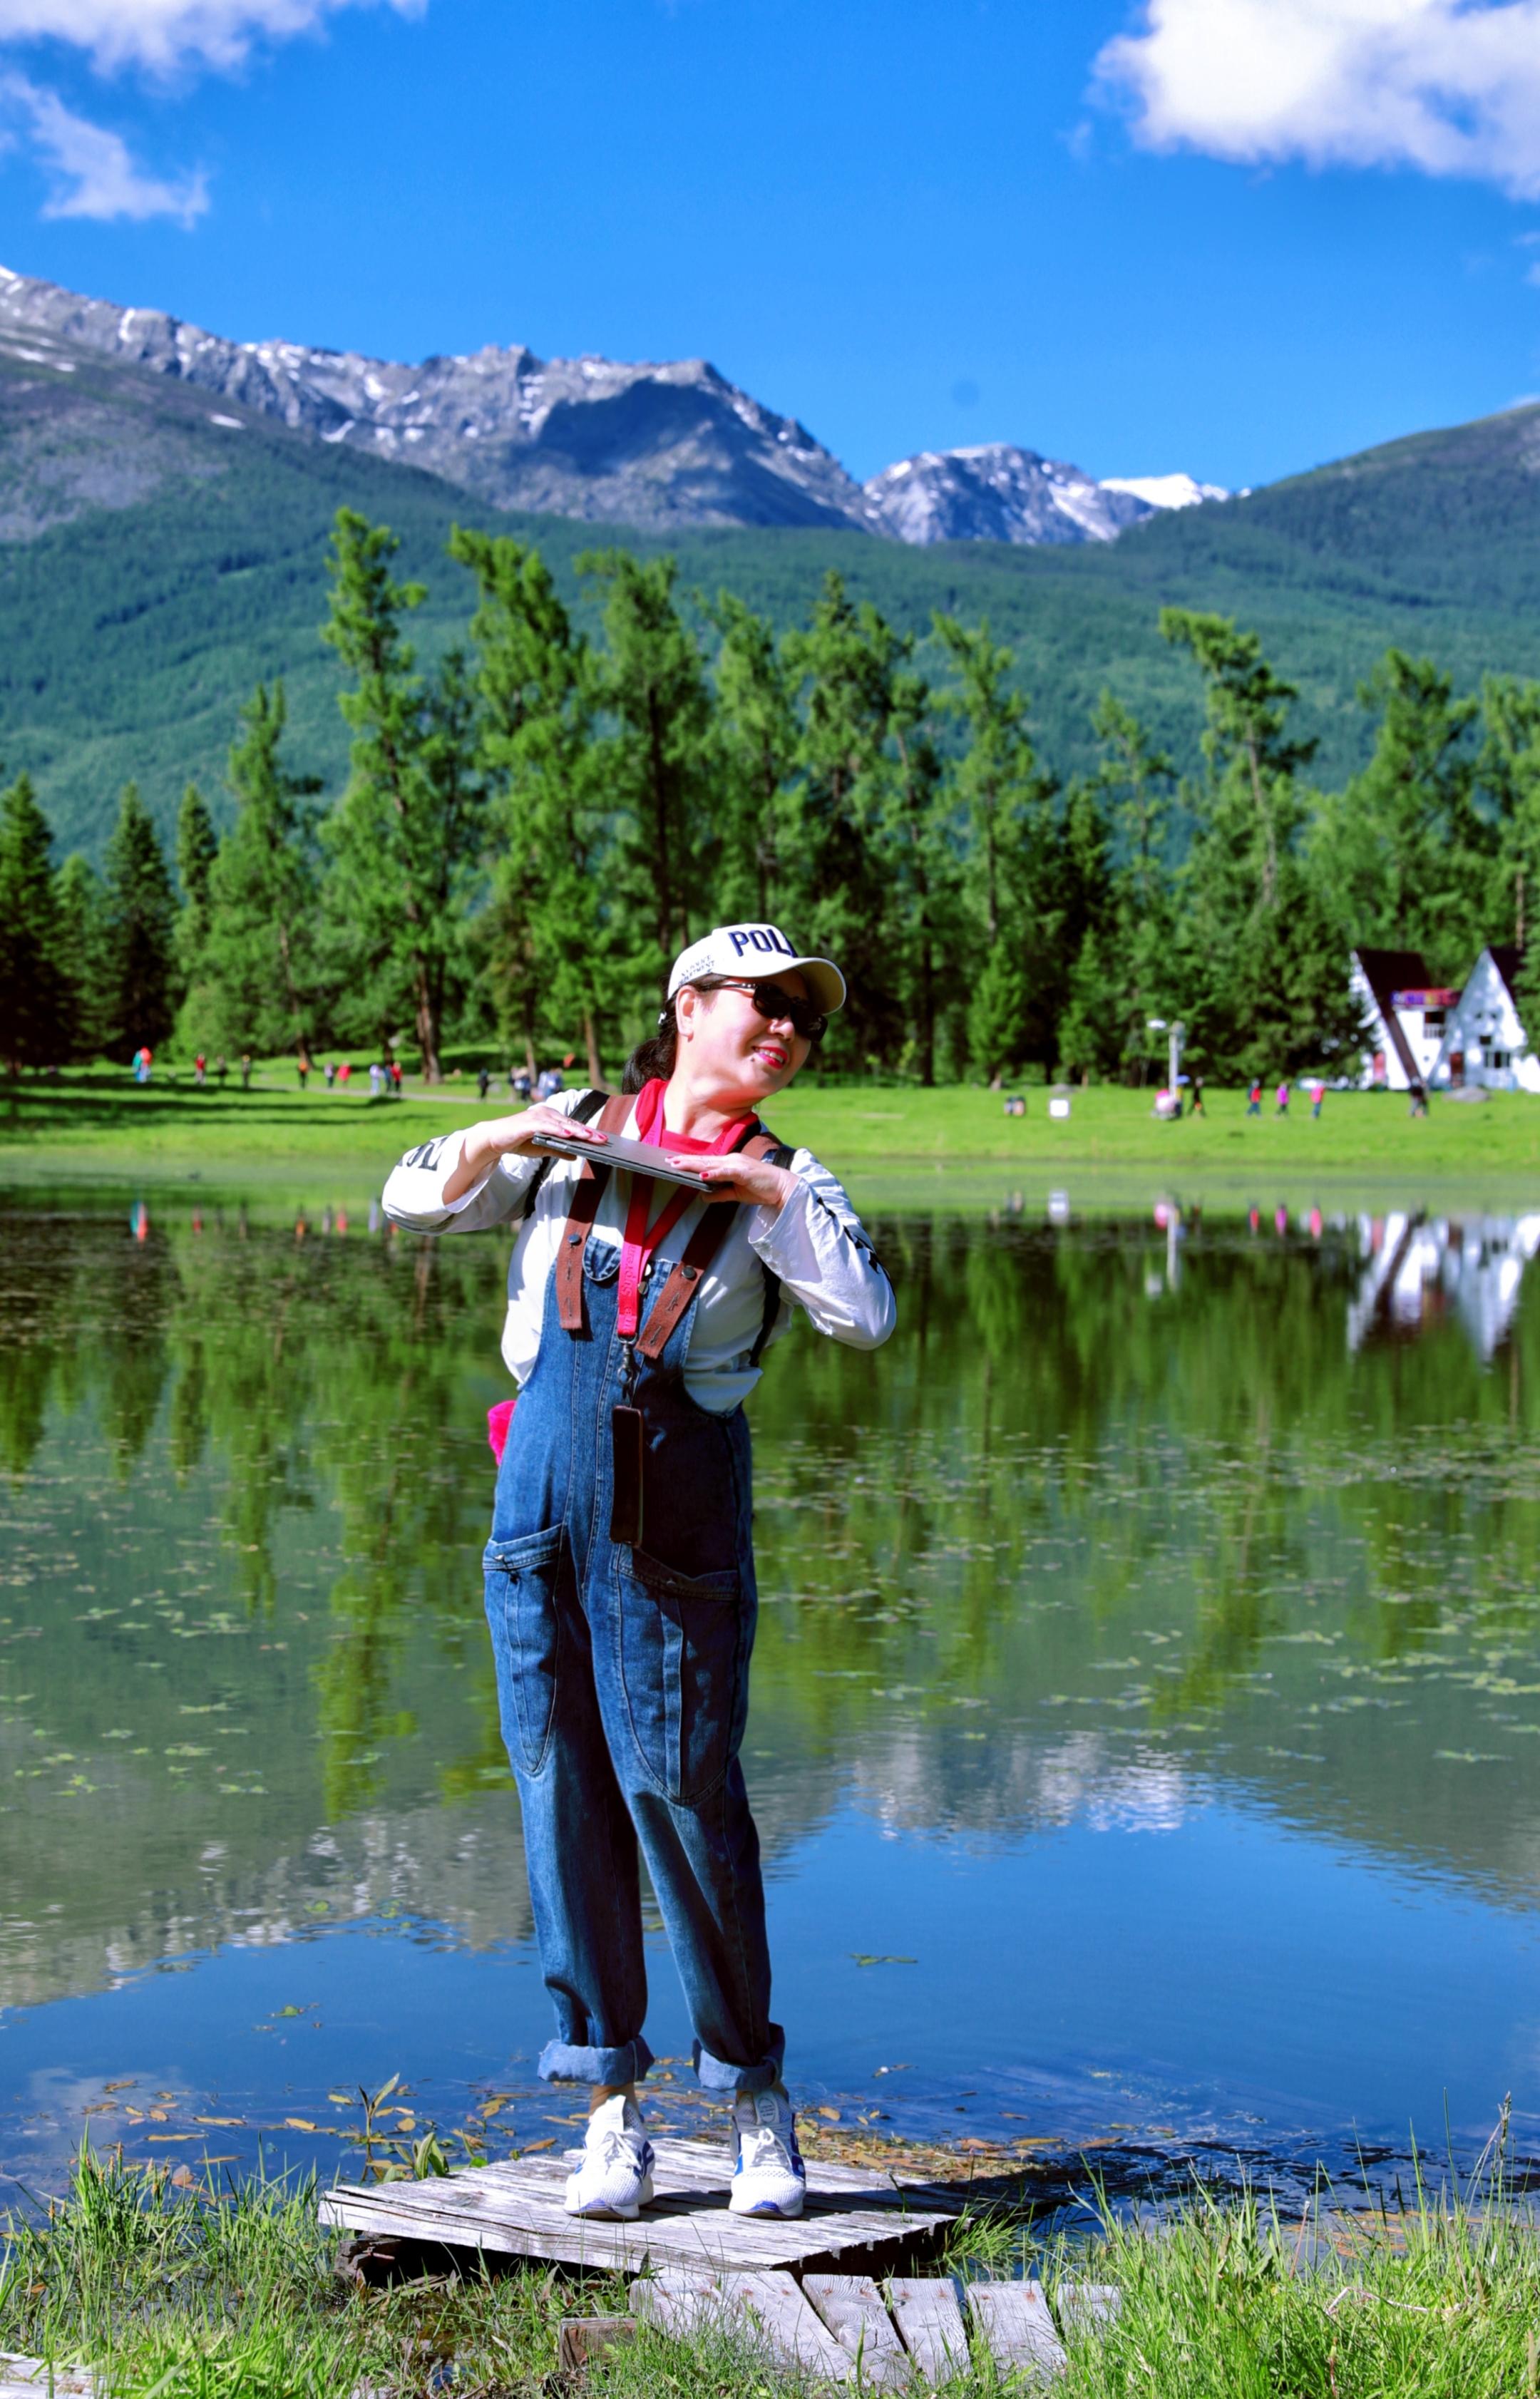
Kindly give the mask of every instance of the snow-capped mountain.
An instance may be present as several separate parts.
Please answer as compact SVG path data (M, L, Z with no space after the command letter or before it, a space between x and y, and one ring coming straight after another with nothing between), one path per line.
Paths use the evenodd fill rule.
M68 374L86 363L166 378L304 436L433 471L494 507L654 529L688 524L848 527L914 544L963 539L1048 544L1110 540L1156 510L1222 495L1182 475L1097 482L1075 467L1003 443L916 456L891 467L861 487L801 423L768 410L702 360L624 364L598 357L545 360L522 345L404 364L275 340L237 344L162 312L94 300L0 267L0 357ZM52 517L91 505L125 505L133 479L80 457L75 463L79 493L50 499ZM246 418L210 411L213 424L236 431ZM16 523L44 522L49 512L33 509Z
M1183 509L1212 500L1223 500L1233 495L1225 487L1197 481L1184 472L1154 477L1105 479L1101 487L1103 491L1131 495L1157 510Z
M1097 482L1077 468L1012 445L989 444L946 452L925 452L887 468L865 485L866 495L884 530L910 544L981 540L1031 545L1063 545L1113 540L1125 527L1154 515L1154 506L1141 496Z
M1158 512L1229 496L1221 487L1198 483L1186 474L1095 481L1076 467L1014 445L990 444L944 452L925 452L890 467L866 483L865 495L883 528L909 544L983 540L1038 546L1112 541L1130 524L1146 521Z
M179 380L325 441L366 449L378 457L422 467L465 487L493 506L656 528L674 523L869 526L861 488L800 423L766 410L702 360L623 364L598 358L544 360L524 346L432 359L413 366L276 340L238 345L156 310L119 307L0 269L0 345L39 352L87 353Z

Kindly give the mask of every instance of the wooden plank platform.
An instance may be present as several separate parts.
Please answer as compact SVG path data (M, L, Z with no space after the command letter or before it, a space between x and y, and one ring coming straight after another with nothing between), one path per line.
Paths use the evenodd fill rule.
M953 2285L949 2278L894 2277L888 2285L894 2318L903 2340L924 2379L934 2385L966 2372L969 2362L967 2337Z
M46 2361L21 2354L0 2352L0 2399L47 2399L50 2392L60 2399L91 2399L96 2388L95 2377L88 2369L48 2365Z
M965 2203L949 2203L860 2169L809 2161L804 2212L797 2221L731 2215L727 2203L733 2160L726 2144L663 2138L655 2142L655 2202L631 2224L569 2216L561 2204L570 2163L566 2158L521 2159L420 2180L336 2186L319 2202L321 2222L354 2231L502 2255L527 2255L607 2271L669 2268L751 2272L844 2262L876 2268L915 2243L935 2241Z
M826 2381L845 2382L856 2374L856 2363L811 2307L793 2275L786 2270L724 2273L716 2277L667 2268L660 2274L632 2284L632 2302L638 2315L679 2338L720 2324L744 2335L778 2365Z
M966 2295L976 2324L1002 2374L1019 2366L1045 2381L1053 2379L1066 2367L1067 2356L1041 2286L1037 2282L973 2283Z
M802 2287L831 2333L859 2369L861 2382L877 2388L905 2389L912 2379L910 2360L874 2282L868 2276L807 2273Z

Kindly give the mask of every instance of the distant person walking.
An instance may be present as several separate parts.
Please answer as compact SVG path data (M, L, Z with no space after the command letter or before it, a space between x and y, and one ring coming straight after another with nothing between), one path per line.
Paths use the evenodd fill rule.
M388 1071L390 1081L396 1096L399 1097L401 1093L402 1078L402 1070L399 1060L392 1059L389 1063Z
M336 1061L329 1060L324 1066L324 1077L326 1087L329 1092L334 1089L337 1068Z
M205 1089L207 1062L205 1054L200 1052L196 1055L194 1065L194 1079L195 1089Z
M1286 1079L1280 1081L1276 1092L1276 1115L1280 1118L1286 1118L1289 1110L1290 1093L1289 1085Z
M351 1071L351 1065L349 1061L344 1060L340 1065L339 1070L339 1080L344 1091L350 1082Z
M240 1065L241 1089L245 1091L250 1090L252 1068L252 1063L250 1053L243 1053Z
M1263 1088L1260 1077L1254 1081L1250 1090L1247 1111L1247 1116L1260 1116L1262 1104Z
M306 1051L302 1048L297 1056L297 1068L300 1086L303 1091L306 1087L308 1075L311 1069L311 1062Z
M369 1072L371 1100L381 1095L382 1084L382 1069L377 1060L370 1064Z
M560 1068L551 1065L541 1072L536 1087L537 1098L543 1102L549 1101L564 1090L564 1076Z
M1194 1078L1191 1088L1190 1112L1193 1117L1207 1117L1204 1103L1202 1078Z
M227 1062L223 1054L219 1054L215 1062L215 1072L221 1093L224 1087L228 1070Z
M1310 1088L1313 1120L1319 1120L1325 1093L1325 1084L1317 1079Z
M479 1095L484 1105L492 1080L489 1069L483 1064L479 1070L477 1078Z
M152 1053L147 1046L142 1045L134 1054L133 1063L133 1071L136 1082L142 1087L149 1085L152 1076Z

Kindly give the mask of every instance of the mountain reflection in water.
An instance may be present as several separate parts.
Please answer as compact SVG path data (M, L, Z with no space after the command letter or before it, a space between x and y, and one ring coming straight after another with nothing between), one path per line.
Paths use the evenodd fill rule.
M1540 1215L1075 1222L1060 1205L1050 1221L902 1216L873 1227L900 1293L900 1332L875 1358L796 1334L752 1400L762 1616L745 1763L764 1839L794 2068L823 2087L904 2095L1017 2121L1017 2085L1085 2123L1086 2074L1128 2076L1150 2121L1400 2126L1449 2087L1470 2121L1513 2089L1522 2128L1537 2100L1527 1952L1540 1882L1540 1313L1533 1273ZM274 2095L366 2071L351 2040L396 2068L426 2074L456 2019L456 2074L518 2080L544 2025L517 1826L480 1613L480 1559L492 1488L483 1412L506 1389L496 1352L504 1259L496 1241L433 1244L325 1219L280 1229L218 1213L115 1215L11 1207L0 1260L0 1989L11 2116L92 2105L128 2034L182 2022L151 1968L187 1965L202 1999L184 2075ZM310 2062L254 2040L255 1982L276 1974L330 1994ZM1355 1999L1365 1937L1396 1948L1397 2007ZM654 2013L676 2048L686 2039L661 1954ZM396 1939L358 1968L337 1933ZM912 2082L872 2081L898 2056Z

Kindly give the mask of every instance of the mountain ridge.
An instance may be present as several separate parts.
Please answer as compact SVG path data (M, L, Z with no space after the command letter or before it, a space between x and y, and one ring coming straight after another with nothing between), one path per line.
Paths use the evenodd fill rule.
M860 485L800 420L769 410L703 359L624 363L596 356L544 360L524 344L403 363L275 339L239 344L160 310L95 299L0 266L0 343L17 361L72 374L85 358L159 377L283 425L290 432L433 472L494 508L665 531L686 523L849 528L920 545L960 538L1060 544L1107 540L1175 501L1153 496L1157 487L1181 483L1192 495L1213 491L1182 477L1098 482L1074 466L1009 443L913 454ZM213 414L211 423L240 431L246 420Z

